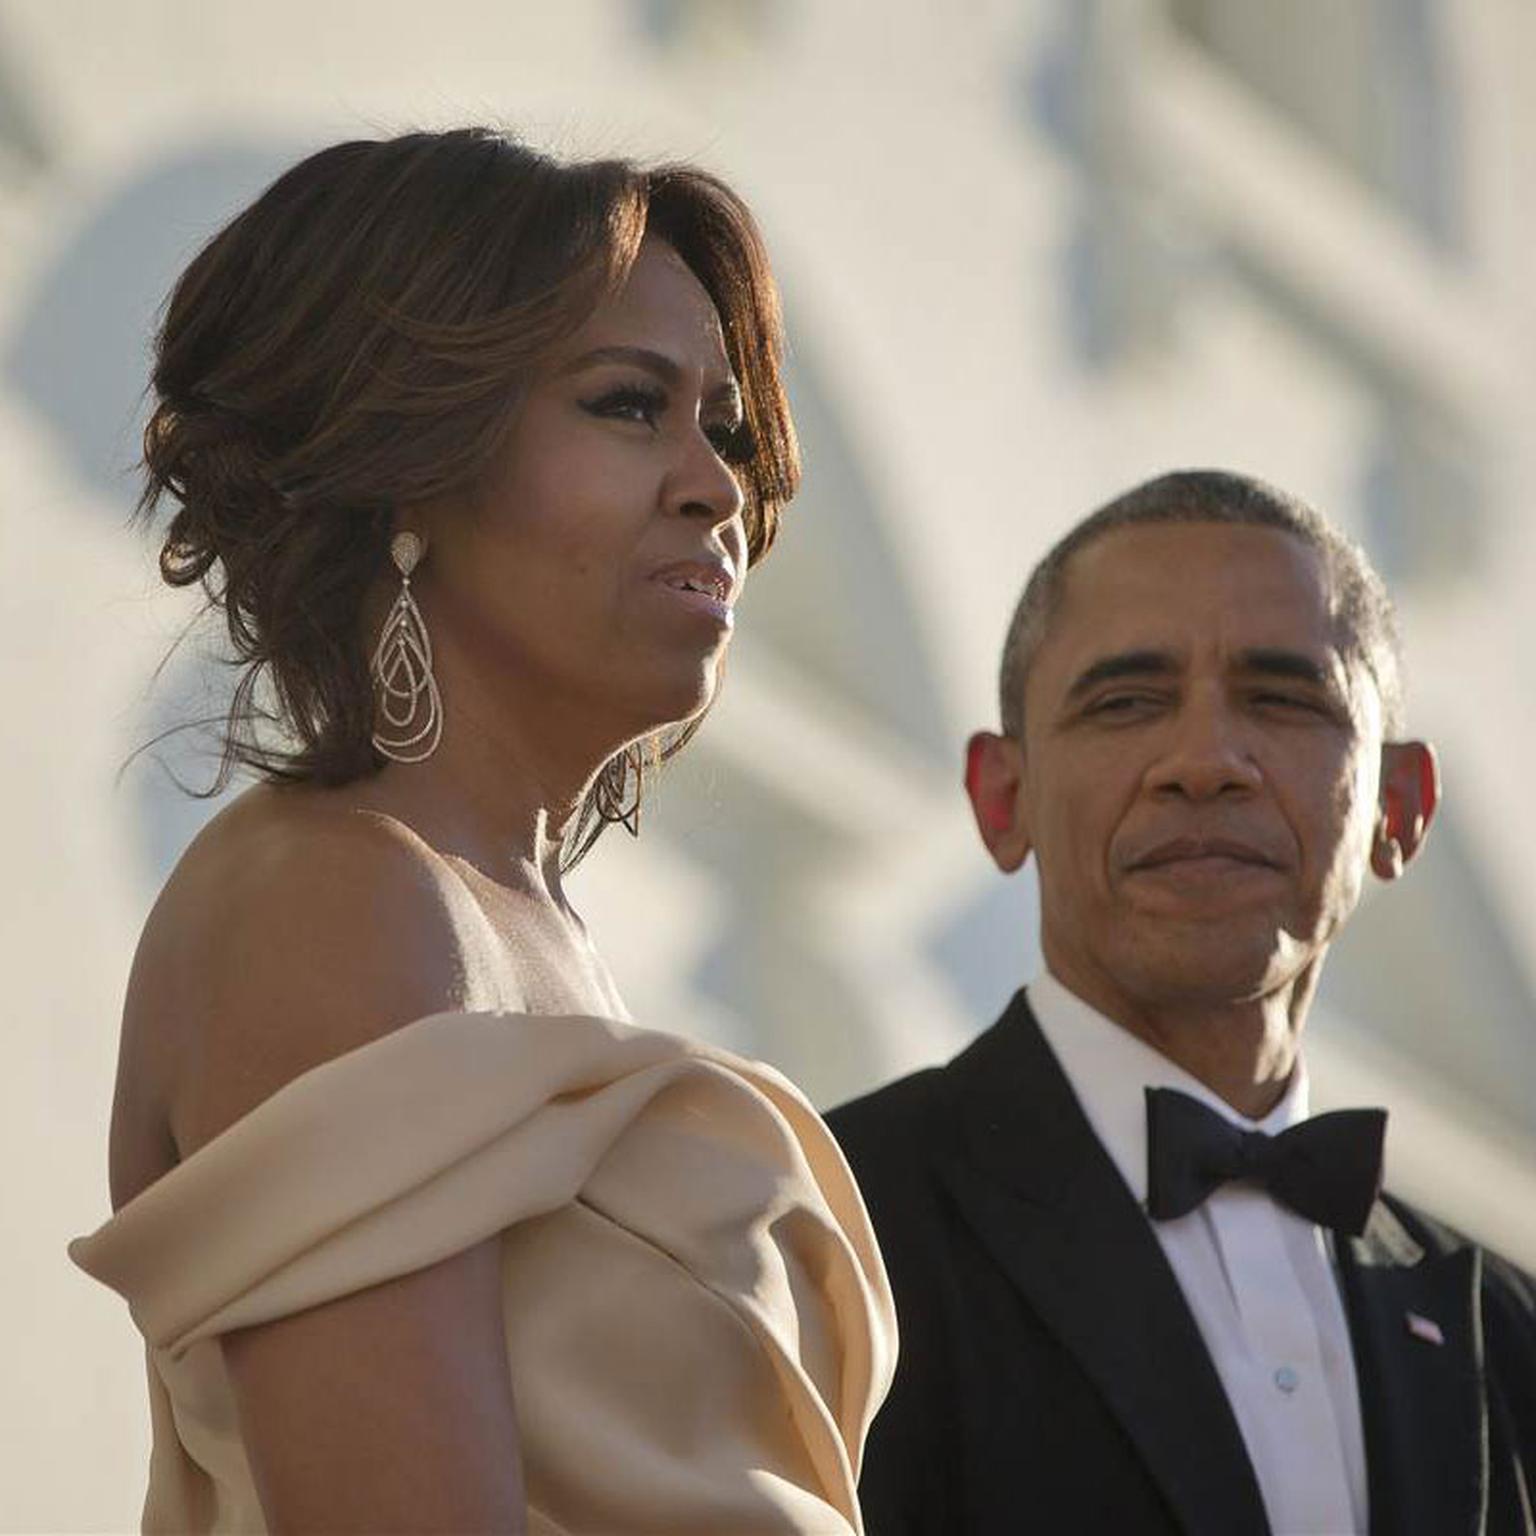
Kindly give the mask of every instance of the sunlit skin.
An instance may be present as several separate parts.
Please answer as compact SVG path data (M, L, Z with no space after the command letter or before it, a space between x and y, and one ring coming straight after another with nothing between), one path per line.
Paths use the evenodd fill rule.
M742 492L728 459L742 405L715 309L702 285L669 246L647 240L621 293L601 307L538 375L525 395L504 452L476 498L403 510L398 522L426 537L428 553L412 582L432 640L447 724L440 748L426 763L387 766L365 798L508 883L558 894L559 837L600 764L625 744L663 725L689 719L710 702L730 635L729 618L657 579L658 570L681 561L707 561L728 572L733 600L747 572Z
M1043 954L1052 973L1078 996L1185 1068L1246 1115L1262 1116L1284 1091L1327 950L1359 901L1367 869L1395 879L1421 845L1438 797L1434 755L1423 742L1382 743L1381 702L1368 670L1346 654L1321 561L1305 543L1280 530L1216 524L1170 524L1118 529L1078 552L1068 568L1064 594L1026 678L1024 743L983 731L968 745L967 786L984 841L1001 869L1014 870L1033 854L1041 887Z

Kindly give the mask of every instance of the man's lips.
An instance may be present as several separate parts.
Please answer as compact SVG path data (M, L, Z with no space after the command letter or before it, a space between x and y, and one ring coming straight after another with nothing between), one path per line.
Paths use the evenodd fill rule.
M1185 836L1162 842L1128 859L1125 866L1131 872L1162 869L1202 863L1211 864L1221 861L1277 870L1283 867L1281 861L1252 844L1229 838L1210 838Z

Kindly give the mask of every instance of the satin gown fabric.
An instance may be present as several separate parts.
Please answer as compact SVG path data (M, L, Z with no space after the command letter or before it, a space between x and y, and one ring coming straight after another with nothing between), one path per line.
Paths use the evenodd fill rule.
M790 1533L839 1536L863 1531L855 1491L865 1433L895 1371L895 1315L884 1270L862 1201L841 1154L809 1102L774 1070L662 1033L597 1018L454 1012L425 1018L302 1075L172 1170L69 1251L80 1267L124 1296L147 1343L153 1434L145 1531L263 1532L266 1528L239 1430L218 1338L423 1267L501 1232L506 1340L533 1533Z

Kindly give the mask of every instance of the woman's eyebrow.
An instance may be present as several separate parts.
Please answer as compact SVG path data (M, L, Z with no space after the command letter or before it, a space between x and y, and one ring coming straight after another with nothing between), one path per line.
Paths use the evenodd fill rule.
M670 388L678 389L684 381L684 369L677 361L665 354L650 348L625 345L613 345L595 348L573 359L558 371L562 374L570 374L603 364L622 363L648 371ZM727 377L705 393L709 402L739 403L741 392L735 377Z
M569 361L559 372L569 374L604 363L624 363L652 373L674 388L682 382L683 370L677 362L663 353L645 347L615 345L595 348Z

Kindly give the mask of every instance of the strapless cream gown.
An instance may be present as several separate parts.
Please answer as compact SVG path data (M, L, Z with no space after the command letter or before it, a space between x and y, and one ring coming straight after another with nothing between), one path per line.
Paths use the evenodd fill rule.
M420 1268L502 1233L505 1329L532 1533L845 1536L862 1530L855 1489L864 1436L895 1369L896 1325L888 1284L862 1202L839 1150L807 1100L774 1070L676 1037L601 1018L453 1012L423 1019L300 1076L167 1174L69 1251L81 1268L122 1294L147 1342L153 1437L144 1530L207 1533L266 1531L218 1342L223 1332L283 1316Z

